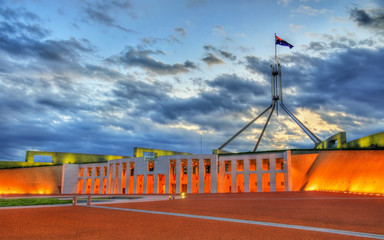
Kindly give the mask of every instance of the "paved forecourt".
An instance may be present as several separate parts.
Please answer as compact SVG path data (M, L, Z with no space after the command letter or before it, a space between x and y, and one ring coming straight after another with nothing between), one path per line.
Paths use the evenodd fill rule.
M1 239L15 239L19 238L40 239L68 238L77 239L85 238L118 239L157 239L161 238L180 239L199 239L203 238L218 239L367 239L384 239L384 230L382 222L384 218L384 197L344 194L305 192L289 193L279 193L214 194L188 195L185 199L167 200L151 202L138 202L118 203L87 206L13 209L0 209L0 233Z

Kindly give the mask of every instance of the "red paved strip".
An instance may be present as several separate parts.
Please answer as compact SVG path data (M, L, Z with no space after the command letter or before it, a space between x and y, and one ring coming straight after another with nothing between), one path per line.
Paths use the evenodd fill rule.
M18 209L14 210L6 209L0 210L0 239L124 239L267 239L365 239L356 237L272 227L259 226L239 223L231 223L181 217L129 212L117 210L90 208L79 207L59 207ZM121 204L109 204L109 206L133 208L225 217L321 227L333 228L345 230L383 234L382 218L384 220L384 198L370 199L372 198L353 199L348 195L309 193L260 193L256 194L228 194L188 195L186 199L139 203ZM326 198L321 201L317 198ZM338 198L332 200L328 198Z
M167 216L100 209L85 207L59 207L57 208L25 209L11 210L0 210L0 233L1 239L113 239L278 239L333 239L337 240L358 239L365 239L338 235L295 230L256 226L247 224L227 223L205 220L192 219L180 217Z
M380 234L384 234L384 228L382 222L384 218L384 197L378 197L328 193L306 192L298 192L296 193L264 193L230 194L188 195L185 199L146 203L136 203L118 204L108 205L114 207L140 209L156 211L170 212L230 218L289 224L326 228Z

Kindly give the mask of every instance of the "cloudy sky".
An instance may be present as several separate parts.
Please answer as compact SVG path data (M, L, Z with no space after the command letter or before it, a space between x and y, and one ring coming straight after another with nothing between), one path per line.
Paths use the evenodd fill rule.
M295 48L277 46L278 60L283 66L284 103L295 115L323 140L340 131L346 131L348 141L384 130L383 92L384 88L384 0L364 0L343 1L327 0L184 0L152 0L112 1L74 0L63 1L43 0L0 0L0 160L24 160L26 150L34 150L123 155L132 156L134 147L156 148L195 153L210 153L271 104L270 87L270 64L274 63L274 33L292 44ZM258 150L293 148L313 148L314 144L280 108L279 115L274 114ZM268 113L224 149L230 151L252 151L266 118Z

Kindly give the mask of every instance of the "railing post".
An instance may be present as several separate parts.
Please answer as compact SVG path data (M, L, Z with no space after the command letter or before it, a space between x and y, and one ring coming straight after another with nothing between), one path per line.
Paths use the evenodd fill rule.
M87 205L89 205L90 207L91 203L91 195L88 195L88 198Z

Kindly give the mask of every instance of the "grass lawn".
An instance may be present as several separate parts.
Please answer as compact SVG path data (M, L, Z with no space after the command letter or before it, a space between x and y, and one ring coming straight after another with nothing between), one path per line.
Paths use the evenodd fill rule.
M72 203L72 201L71 199L65 200L54 198L22 198L18 199L0 199L0 207L15 206L21 206L38 205L42 205L61 204L65 204Z

